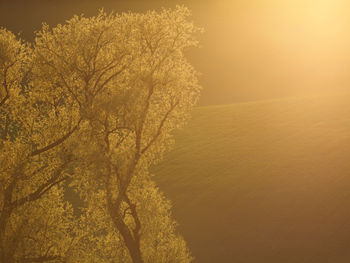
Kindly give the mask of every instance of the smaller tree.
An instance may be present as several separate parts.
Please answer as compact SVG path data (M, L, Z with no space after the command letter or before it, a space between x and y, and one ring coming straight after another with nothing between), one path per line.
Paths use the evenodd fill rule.
M71 238L69 234L70 228L74 224L72 220L72 211L68 204L63 201L63 190L58 186L69 177L74 159L71 153L64 145L65 140L74 129L62 115L57 115L57 108L62 106L56 105L36 86L31 85L33 64L32 51L29 46L16 39L15 35L4 29L0 29L0 261L9 263L14 262L43 262L51 260L61 260Z

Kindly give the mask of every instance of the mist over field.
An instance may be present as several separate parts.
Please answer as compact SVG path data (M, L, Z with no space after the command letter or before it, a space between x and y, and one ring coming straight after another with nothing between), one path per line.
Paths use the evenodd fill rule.
M174 149L167 154L164 161L154 169L156 180L169 198L173 201L175 217L198 262L347 262L350 257L348 242L350 235L350 213L348 208L350 201L350 168L348 158L350 154L350 94L325 94L317 96L203 107L196 109L191 120L185 129L176 133Z

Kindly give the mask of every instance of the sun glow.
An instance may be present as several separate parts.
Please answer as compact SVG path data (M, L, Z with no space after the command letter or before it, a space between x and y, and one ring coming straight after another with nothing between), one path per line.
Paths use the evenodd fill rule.
M208 41L207 48L215 51L211 61L220 61L220 65L216 70L212 86L227 85L227 94L238 94L248 89L259 99L263 97L296 95L301 93L326 92L336 89L342 90L347 89L350 82L349 76L350 68L350 19L347 13L350 8L350 2L342 0L289 0L285 1L275 0L239 1L221 1L212 5L211 15L214 25L206 27ZM226 74L229 68L231 70L230 74Z

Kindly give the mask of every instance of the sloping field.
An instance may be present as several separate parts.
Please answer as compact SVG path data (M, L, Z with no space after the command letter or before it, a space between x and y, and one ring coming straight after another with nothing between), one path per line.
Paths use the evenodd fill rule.
M173 203L174 216L180 224L179 229L187 241L198 263L222 263L226 262L239 263L247 262L252 263L304 263L346 263L350 262L350 95L324 95L318 97L300 98L197 108L185 129L177 133L174 149L165 156L165 160L154 169L155 177L160 187Z

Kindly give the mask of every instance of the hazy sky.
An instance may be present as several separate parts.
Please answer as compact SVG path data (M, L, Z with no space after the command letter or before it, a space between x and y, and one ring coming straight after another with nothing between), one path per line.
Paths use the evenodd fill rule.
M186 4L193 12L193 18L197 25L205 28L206 32L201 38L203 48L189 52L190 60L202 74L201 79L203 89L200 105L217 104L266 99L318 92L341 91L350 89L350 1L344 0L269 0L183 1L145 1L91 0L87 1L43 0L0 0L0 25L17 32L21 31L24 37L31 40L33 36L32 32L40 28L42 20L52 25L63 22L74 14L83 13L89 16L96 14L97 10L102 7L109 11L143 11L149 9L158 9L162 6L173 7L177 4Z

